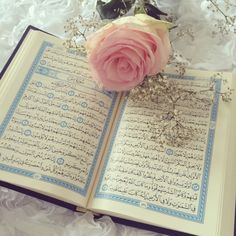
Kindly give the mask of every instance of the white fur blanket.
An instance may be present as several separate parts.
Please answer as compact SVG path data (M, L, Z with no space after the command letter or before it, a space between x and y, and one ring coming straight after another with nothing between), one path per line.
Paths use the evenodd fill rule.
M0 235L3 236L78 236L87 235L92 236L105 235L110 236L127 235L131 236L146 235L158 235L151 232L143 231L122 225L114 224L109 217L105 217L95 222L91 214L82 215L27 196L4 188L0 188ZM207 9L207 0L157 0L158 4L162 10L172 14L176 17L179 25L178 31L184 35L180 38L175 39L176 33L172 31L171 36L173 41L173 45L177 52L183 54L183 59L179 58L179 60L185 61L189 67L211 70L224 70L233 71L236 67L236 33L230 33L226 35L222 35L217 33L215 37L211 37L217 20L225 18L221 14L213 12ZM11 53L25 28L30 24L49 32L63 37L64 33L63 27L67 18L77 15L79 13L90 15L95 6L96 0L0 0L0 69L3 67L8 57ZM232 10L231 13L236 12L236 8L232 6ZM224 1L218 0L218 2L224 4ZM230 1L235 4L235 0Z

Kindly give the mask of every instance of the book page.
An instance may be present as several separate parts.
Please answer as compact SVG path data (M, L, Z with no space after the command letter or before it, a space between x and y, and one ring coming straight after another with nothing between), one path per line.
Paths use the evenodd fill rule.
M224 183L221 189L222 195L221 202L222 206L221 209L221 213L219 216L218 235L235 235L235 214L236 186L235 182L236 176L236 147L235 143L236 137L236 126L235 122L236 118L236 109L233 109L230 115L230 126L231 128L229 133L228 150L228 156L227 163L225 159L225 165L227 165L227 169L225 169L224 174ZM232 83L234 84L234 89L236 86L236 74L234 74ZM232 97L233 101L236 101L236 93L234 92ZM231 105L235 106L235 102Z
M18 65L12 64L12 74L4 79L5 93L1 94L0 103L1 110L0 119L0 179L18 185L32 189L74 204L85 206L99 162L109 127L116 108L117 94L103 91L97 87L90 77L85 56L66 49L62 46L63 41L40 32L32 32L32 40L28 43L28 52L22 51L23 56L18 58Z
M224 84L221 79L216 79L214 91L199 93L201 97L189 101L183 100L178 103L177 108L181 113L181 125L190 128L192 132L187 141L179 146L166 143L162 134L164 125L158 119L166 110L168 100L155 104L151 102L135 102L124 98L120 112L120 116L117 118L114 132L111 138L111 143L106 155L96 191L94 193L94 199L91 203L91 209L116 216L189 233L204 235L216 235L218 220L218 216L221 207L220 203L223 180L223 171L226 167L228 134L229 130L228 116L233 108L232 104L224 104L220 99L220 91ZM211 75L203 72L197 76L193 73L178 80L175 75L169 75L170 79L175 81L183 88L199 91L208 90ZM206 101L212 101L209 106ZM226 79L231 75L227 74Z

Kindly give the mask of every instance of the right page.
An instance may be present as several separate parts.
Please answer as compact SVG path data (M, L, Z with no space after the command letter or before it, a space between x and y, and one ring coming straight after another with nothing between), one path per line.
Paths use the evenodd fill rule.
M228 87L232 88L231 74L225 74L196 71L189 71L186 75L181 76L170 73L166 73L168 80L172 85L166 91L162 91L156 102L146 101L144 96L141 100L132 99L128 96L124 96L114 128L97 183L97 188L94 192L94 198L89 205L91 209L104 213L127 219L199 235L218 235L223 202L223 188L225 181L225 174L227 170L227 161L234 156L229 154L230 130L236 130L229 118L235 106L235 101L227 102L229 93ZM173 110L173 100L175 105Z

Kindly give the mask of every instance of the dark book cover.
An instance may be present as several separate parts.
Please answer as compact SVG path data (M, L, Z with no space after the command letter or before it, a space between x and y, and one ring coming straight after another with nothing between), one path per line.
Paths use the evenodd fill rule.
M72 204L62 201L52 197L47 196L43 194L32 191L3 181L0 181L0 186L2 186L33 197L61 206L71 210L76 211L76 206ZM163 228L155 226L137 222L123 219L121 218L115 217L111 217L114 222L125 225L146 230L164 234L172 236L188 236L192 234L185 233L176 231ZM0 79L1 79L6 71L10 64L20 47L28 33L32 30L37 31L41 31L47 34L49 34L50 33L41 30L33 26L28 26L24 33L23 34L19 42L3 68L0 74ZM99 218L103 215L99 216L95 216L95 218Z

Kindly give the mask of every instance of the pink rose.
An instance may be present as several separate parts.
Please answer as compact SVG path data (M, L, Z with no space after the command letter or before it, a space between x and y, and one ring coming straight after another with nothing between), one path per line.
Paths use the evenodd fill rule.
M159 21L147 15L141 14L136 14L138 15L124 17L120 18L105 26L89 37L86 46L88 54L88 60L93 78L99 85L108 90L115 91L122 91L129 90L140 84L147 75L154 75L161 71L167 63L171 49L169 40L168 27L170 27L170 23L163 21Z

